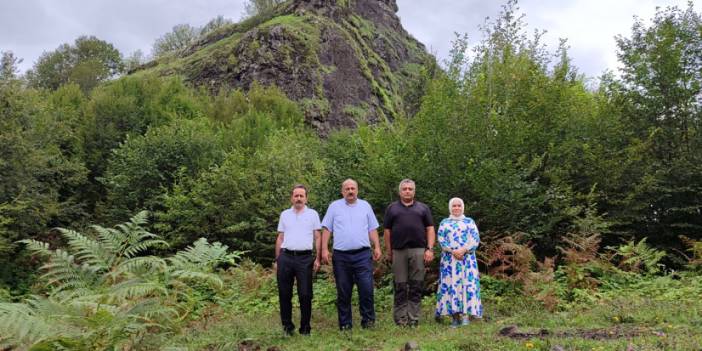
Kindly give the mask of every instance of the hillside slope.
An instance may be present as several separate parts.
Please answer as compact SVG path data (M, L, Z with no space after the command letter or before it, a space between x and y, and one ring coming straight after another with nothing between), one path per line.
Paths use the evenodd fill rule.
M157 60L143 68L141 72L153 72L160 75L181 74L185 80L197 86L203 86L214 92L223 87L249 89L254 82L265 85L276 85L290 98L299 102L305 113L306 121L324 135L333 129L354 126L360 121L375 123L382 120L391 120L400 114L413 112L418 107L418 98L424 83L422 67L434 67L434 58L426 52L424 46L404 30L396 13L398 9L395 0L292 0L281 4L270 12L218 30L178 55Z

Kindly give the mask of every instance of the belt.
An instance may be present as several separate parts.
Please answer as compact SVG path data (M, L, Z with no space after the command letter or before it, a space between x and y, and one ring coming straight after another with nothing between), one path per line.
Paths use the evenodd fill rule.
M282 252L289 255L296 256L308 256L312 255L312 250L291 250L283 248L282 247Z
M339 250L335 249L334 252L336 252L346 254L357 254L366 251L370 250L370 247L361 247L361 248L349 250Z

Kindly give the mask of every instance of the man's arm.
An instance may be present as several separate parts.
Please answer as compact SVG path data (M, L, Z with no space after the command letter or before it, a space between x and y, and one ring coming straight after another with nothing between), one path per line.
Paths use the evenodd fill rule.
M391 237L391 229L385 228L383 234L384 232L384 239L386 254L387 259L392 262L392 258Z
M321 263L324 264L330 264L329 250L328 246L330 237L331 237L331 232L325 227L324 226L322 231L321 250Z
M278 234L275 245L275 259L273 265L274 269L277 269L277 260L280 254L281 248L284 238L284 233L282 232L278 232Z
M369 233L369 239L373 244L373 260L377 261L381 258L382 254L377 229L372 229Z
M278 235L276 240L275 249L275 255L276 261L278 257L279 257L281 249L281 246L283 242L284 238L284 233L282 232L278 232Z
M425 262L428 263L432 261L434 257L433 247L434 247L436 236L434 226L428 226L426 228L427 250L425 250L424 257Z
M321 259L321 237L320 230L314 230L313 234L314 240L315 258L314 265L313 263L313 268L314 272L318 271L320 267Z
M386 209L383 222L384 228L383 234L385 246L386 254L388 261L392 262L392 252L391 241L393 221L394 217L392 215L392 208L394 203L391 203Z

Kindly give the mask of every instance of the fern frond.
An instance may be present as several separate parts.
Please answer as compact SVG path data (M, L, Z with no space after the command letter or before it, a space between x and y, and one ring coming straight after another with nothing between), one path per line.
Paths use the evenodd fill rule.
M148 220L149 212L145 210L138 213L132 217L130 218L129 223L131 223L137 226L141 226L147 224Z
M88 288L95 282L97 277L93 269L89 266L80 266L76 261L76 257L65 251L60 249L50 250L48 243L29 239L20 241L28 246L26 248L34 253L49 257L49 261L39 268L46 272L40 277L48 281L45 285L54 287L59 291L71 288Z
M135 316L143 322L150 323L155 323L160 326L162 326L155 321L164 320L170 320L178 316L177 310L171 306L164 305L162 300L158 299L145 299L136 304L126 312L128 315Z
M101 235L102 240L108 241L116 245L117 256L131 258L151 248L160 247L167 247L168 243L164 241L157 235L147 231L142 226L148 223L148 211L143 211L132 217L128 222L116 225L114 229L110 230L100 227L94 227L97 232Z
M62 335L66 335L70 334L63 324L52 321L44 314L38 314L38 310L34 309L28 305L16 303L0 303L0 326L2 341L6 344L16 346L20 346L25 348L42 341Z
M167 264L165 260L159 257L153 256L143 256L137 257L130 258L124 261L118 266L116 268L113 273L118 274L132 273L141 272L162 272L166 270Z
M172 257L167 260L176 268L188 268L200 271L210 271L220 263L225 263L234 264L235 260L240 258L241 253L237 252L227 253L228 247L218 242L211 244L204 238L200 238L184 250L179 251Z
M130 225L130 223L123 223L115 226L115 227L118 231L124 235L124 239L129 239L128 235L133 232L140 227L134 225Z
M48 280L47 286L55 286L59 291L70 288L88 288L96 282L97 276L86 267L78 265L75 261L75 257L67 252L59 249L52 251L49 262L40 267L47 272L41 277Z
M129 258L134 257L138 254L152 248L161 247L169 247L168 243L162 240L158 239L146 239L148 236L143 235L139 240L143 240L131 243L123 249L124 256L129 257ZM151 234L151 236L157 237L152 234L147 232L147 234Z
M136 278L118 284L113 286L110 293L111 297L120 301L135 298L144 298L158 296L163 296L169 294L165 286L157 282L149 281L140 278Z
M121 233L118 230L110 228L105 228L101 226L97 225L92 225L91 228L96 232L98 236L98 240L105 248L110 250L111 252L116 253L119 248L124 240Z
M99 242L89 238L75 231L61 228L57 229L68 241L70 247L79 261L90 266L92 271L97 272L109 270L110 262L110 258L114 256L114 251L109 246L105 247Z
M199 281L218 288L223 288L223 282L219 276L215 274L211 273L207 273L195 271L181 270L176 270L170 273L176 278L181 280L192 281Z
M105 310L111 314L115 315L121 312L120 307L115 305L99 302L92 301L96 296L90 296L90 298L86 300L74 300L70 301L71 307L85 311L90 311L88 312L94 313L99 310ZM100 298L105 298L101 294Z
M54 252L50 248L48 243L43 242L32 239L19 240L19 242L25 244L27 249L34 254L37 254L45 256L49 256Z

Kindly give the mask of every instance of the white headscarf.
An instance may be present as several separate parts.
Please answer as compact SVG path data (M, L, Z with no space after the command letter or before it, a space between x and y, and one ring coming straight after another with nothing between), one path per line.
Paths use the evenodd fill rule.
M465 212L464 203L462 199L457 197L455 197L450 200L449 201L449 218L453 220L463 220L465 217L463 213ZM461 215L459 216L454 216L452 213L452 203L456 202L456 201L460 203L461 207Z

